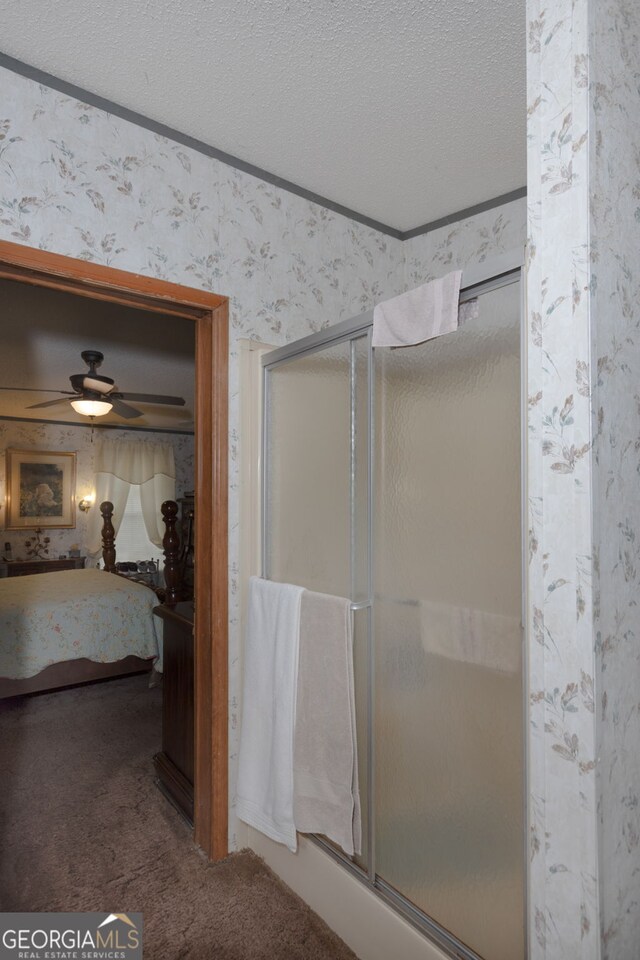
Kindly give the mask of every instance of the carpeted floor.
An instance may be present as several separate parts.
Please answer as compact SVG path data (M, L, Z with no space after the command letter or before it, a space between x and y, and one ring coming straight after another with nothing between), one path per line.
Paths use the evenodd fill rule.
M138 676L0 704L0 769L3 773L0 800L0 911L89 911L142 912L144 921L144 955L147 960L210 960L354 960L355 954L253 854L247 850L210 866L193 847L188 828L153 783L152 757L159 747L161 691L147 689L147 678Z

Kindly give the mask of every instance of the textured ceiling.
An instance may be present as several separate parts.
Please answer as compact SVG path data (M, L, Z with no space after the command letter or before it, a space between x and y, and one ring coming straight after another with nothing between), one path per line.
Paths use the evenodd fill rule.
M98 372L115 379L117 387L124 392L182 395L186 402L184 408L131 402L144 415L134 420L125 420L112 413L96 419L95 423L163 430L193 431L195 324L189 320L147 312L13 281L0 280L0 385L20 390L0 389L0 416L85 424L91 422L75 412L68 402L38 410L28 409L29 405L56 398L54 393L25 392L24 388L59 391L71 390L69 375L86 372L86 366L80 355L83 350L92 349L103 352L105 359Z
M403 231L517 189L525 183L525 0L226 0L113 0L102 4L76 0L3 0L1 46L5 53L192 136L329 199Z

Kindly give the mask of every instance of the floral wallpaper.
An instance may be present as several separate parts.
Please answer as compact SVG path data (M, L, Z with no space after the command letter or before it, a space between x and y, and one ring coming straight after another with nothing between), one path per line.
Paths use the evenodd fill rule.
M530 941L532 958L599 957L596 747L593 623L593 537L591 503L591 369L589 309L589 153L588 2L564 0L552 7L528 0L528 208L529 262L528 266L529 516L529 623L530 743L529 766L530 806Z
M24 542L28 537L28 531L5 531L4 498L6 491L5 456L6 449L61 451L76 453L76 502L92 492L94 483L94 456L95 444L92 440L92 429L83 426L54 424L41 421L26 421L4 420L0 417L0 502L3 506L0 510L0 537L3 544L10 541L14 559L26 559ZM136 434L131 431L111 429L105 432L109 439L124 439L130 442L135 439L140 442L163 442L173 444L176 469L176 496L180 496L194 487L194 437L189 435L161 432L143 432ZM67 529L52 529L45 532L50 537L49 554L53 559L61 554L68 555L70 549L77 547L84 556L87 533L88 514L75 509L76 528ZM100 431L97 427L93 433L93 441L97 439ZM91 509L98 509L95 504Z
M526 200L523 198L411 239L404 242L406 265L405 289L409 289L454 270L495 257L501 253L523 248L526 240Z
M636 881L640 867L640 764L637 745L640 740L637 578L638 388L640 358L636 335L640 286L633 255L640 241L640 136L638 132L640 11L633 0L600 4L593 0L564 0L552 6L528 0L528 170L529 476L530 564L529 580L530 678L530 937L532 958L629 958L637 956L640 933Z
M640 867L640 610L638 603L640 540L639 489L640 455L638 416L640 409L640 270L638 264L640 235L640 8L636 0L613 0L605 5L592 5L590 124L594 131L591 153L591 235L592 343L594 395L594 494L595 540L594 573L598 584L594 599L595 644L598 663L596 717L598 723L601 919L603 960L637 956L640 949L639 871Z

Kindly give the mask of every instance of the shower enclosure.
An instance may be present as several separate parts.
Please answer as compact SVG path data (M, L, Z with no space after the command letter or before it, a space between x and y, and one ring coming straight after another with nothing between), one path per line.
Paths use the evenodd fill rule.
M523 623L521 257L507 255L500 262L465 272L461 300L479 299L478 315L450 334L414 347L371 349L371 312L274 351L264 357L262 533L263 576L352 599L357 723L364 840L362 853L351 861L322 837L316 840L455 957L515 960L525 957L525 846L522 646Z

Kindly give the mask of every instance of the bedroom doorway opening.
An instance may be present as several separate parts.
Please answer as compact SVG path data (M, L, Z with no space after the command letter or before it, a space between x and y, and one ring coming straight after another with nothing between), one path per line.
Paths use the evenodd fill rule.
M7 242L0 242L0 280L10 280L136 309L143 323L148 322L150 343L157 334L159 315L195 323L195 391L194 395L195 449L195 498L193 524L195 552L194 575L195 612L194 643L194 841L212 861L228 855L227 702L228 664L227 645L228 535L227 531L228 451L228 299L223 296Z

